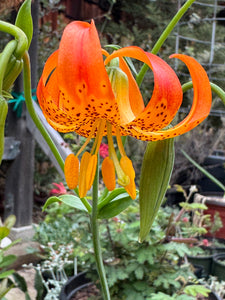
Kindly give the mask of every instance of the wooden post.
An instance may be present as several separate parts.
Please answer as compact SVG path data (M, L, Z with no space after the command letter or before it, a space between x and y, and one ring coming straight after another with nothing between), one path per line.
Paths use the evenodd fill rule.
M20 149L20 153L12 163L7 173L5 192L5 209L4 218L11 214L15 215L17 219L15 227L28 226L32 224L33 198L33 184L34 162L34 154L35 142L33 136L27 128L27 120L29 117L26 112L25 106L24 104L22 115L19 119L10 108L8 116L7 135L9 136L13 136L21 142ZM35 0L32 4L32 12L34 27L34 33L31 45L29 50L31 63L32 88L36 88L37 80L37 48L38 26L38 0ZM23 91L22 77L20 75L15 86L15 91L19 92Z

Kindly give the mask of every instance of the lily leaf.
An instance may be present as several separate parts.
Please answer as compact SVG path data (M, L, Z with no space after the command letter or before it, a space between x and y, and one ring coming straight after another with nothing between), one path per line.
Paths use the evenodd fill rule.
M149 142L147 146L143 161L140 180L139 198L140 206L140 226L139 241L143 242L149 232L162 202L164 198L165 193L168 187L174 163L174 143L173 139L167 139L163 140L154 142Z
M86 208L81 201L80 198L74 195L70 195L66 194L58 197L54 196L51 197L47 199L47 200L43 207L43 211L51 204L57 202L61 202L71 207L76 208L80 210L86 211L87 213L87 209Z
M116 198L120 195L125 193L127 195L125 188L121 187L122 188L117 188L108 194L99 202L98 207L99 212L102 208L104 206L115 199Z
M14 263L17 259L17 256L15 255L8 255L4 256L0 264L0 267L1 269L9 266Z
M111 218L116 216L124 210L131 204L133 203L133 201L130 196L126 196L123 194L121 195L120 195L115 199L104 206L99 210L98 214L98 218L102 219L106 219Z
M31 12L31 0L25 0L23 4L21 6L18 12L15 24L18 27L26 34L28 41L28 49L29 47L32 39L33 33L33 24Z
M0 273L0 279L7 278L15 272L15 270L7 270L7 271ZM1 291L1 287L0 289Z

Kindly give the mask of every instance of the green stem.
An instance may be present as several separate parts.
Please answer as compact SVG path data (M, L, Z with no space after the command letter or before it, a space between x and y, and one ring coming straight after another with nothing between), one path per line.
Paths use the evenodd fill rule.
M196 0L188 0L179 10L170 22L159 38L152 50L151 53L153 54L157 54L159 50L174 28L178 22L182 17L184 14L194 2ZM140 86L146 73L148 69L149 68L147 64L144 64L136 77L136 79L138 86Z
M224 105L225 105L225 91L215 84L214 83L210 83L211 88L214 93L216 93L219 98L220 96L220 98ZM185 92L193 87L193 84L191 80L190 82L188 82L182 85L182 89L184 93Z
M7 22L1 21L0 22L0 31L2 31L12 35L13 36L14 36L17 41L18 42L17 47L14 53L17 59L21 59L28 48L28 41L25 33L18 27L14 25Z
M202 167L189 156L185 151L181 149L182 154L196 167L206 176L213 182L218 186L225 192L225 187L222 182L221 182L211 174Z
M4 78L7 67L10 59L15 49L16 49L17 43L15 40L12 40L6 45L3 51L0 56L0 71L1 69L0 76L0 95L2 95L3 83Z
M104 300L110 300L109 288L108 287L105 271L103 263L101 247L100 241L99 226L97 217L98 209L98 193L99 173L99 159L98 162L94 181L93 185L92 200L92 207L91 224L92 229L93 243L95 258L96 263L99 276L103 294Z
M24 83L24 95L27 108L28 111L34 123L40 132L50 148L63 172L64 172L64 161L61 156L56 146L37 115L34 108L33 103L31 91L31 84L30 65L30 61L28 52L26 51L23 57L24 67L23 77ZM91 212L91 207L87 200L85 198L81 198L82 203L84 204L88 211L89 212Z
M30 67L29 53L26 51L23 58L24 64L24 72L23 76L24 84L24 93L26 105L29 113L32 119L42 135L48 144L56 159L61 169L64 170L64 162L55 145L36 113L32 102L31 86Z

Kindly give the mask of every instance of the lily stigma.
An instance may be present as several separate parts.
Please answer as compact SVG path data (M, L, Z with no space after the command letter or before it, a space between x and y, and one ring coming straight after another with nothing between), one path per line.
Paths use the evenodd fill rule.
M131 136L142 141L155 141L174 137L185 133L194 128L208 116L211 106L211 89L208 77L204 69L194 58L181 54L174 54L169 57L178 59L186 64L192 79L194 92L192 106L188 115L178 124L168 128L179 109L183 99L182 87L176 74L170 66L159 57L136 46L125 47L117 50L110 54L102 49L94 22L89 23L80 21L74 21L66 26L58 49L48 58L38 85L37 94L40 106L49 124L59 132L70 132L74 131L78 134L87 138L84 144L76 155L70 153L65 162L65 178L70 189L78 188L80 198L85 197L93 183L95 175L99 150L103 136L107 135L109 150L109 156L104 159L102 165L103 180L109 191L113 190L116 185L116 175L118 184L124 187L132 199L136 199L135 173L131 160L127 157L122 143L121 136ZM150 101L145 105L139 88L124 57L129 57L147 64L154 74L154 87ZM80 164L78 158L92 138L96 138L90 152L84 152ZM114 146L113 136L116 136L118 147L121 157L119 162Z

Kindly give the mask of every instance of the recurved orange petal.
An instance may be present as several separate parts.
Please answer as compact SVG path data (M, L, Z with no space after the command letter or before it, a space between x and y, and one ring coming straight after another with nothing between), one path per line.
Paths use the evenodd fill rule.
M38 84L37 91L37 97L41 108L49 124L56 130L62 132L66 132L73 131L77 129L78 125L76 121L79 116L76 116L76 114L73 114L73 110L69 112L65 110L61 107L59 107L59 97L60 99L58 76L57 77L58 67L57 68L58 61L58 49L48 59L44 67L42 75Z
M137 126L133 128L136 132L136 134L140 136L142 140L159 140L167 138L171 138L185 133L189 131L195 127L207 117L209 113L211 108L212 96L210 84L207 74L203 68L194 58L181 54L176 54L171 56L179 59L185 63L189 70L193 83L194 94L192 107L187 117L181 122L175 126L169 129L163 131L151 132L147 132L143 130Z
M141 61L145 63L152 69L154 76L154 89L150 100L146 108L131 122L126 126L130 128L134 126L138 126L143 130L152 131L156 131L165 127L171 122L179 108L182 102L182 90L181 85L177 76L170 66L167 63L157 56L150 53L144 52L141 48L132 46L134 47L129 47L120 49L116 51L108 57L107 56L106 62L115 57L127 56ZM131 102L135 102L135 98L133 98ZM136 135L137 139L140 137ZM130 134L130 131L127 133ZM126 133L122 132L124 134Z
M76 21L70 23L65 29L60 43L59 50L54 53L47 61L39 84L37 93L40 104L46 118L52 127L61 132L75 131L79 134L87 137L91 131L92 126L97 118L106 119L111 123L115 125L119 123L120 115L104 64L100 42L94 22L90 24L85 22Z
M48 59L45 64L42 75L38 84L37 89L37 95L39 102L40 106L45 114L46 110L52 106L50 105L53 101L57 106L58 102L59 92L58 86L58 82L56 74L56 71L58 59L58 51L55 51Z
M119 120L119 115L113 92L109 80L104 64L102 55L102 51L97 31L93 22L90 24L83 22L76 21L71 23L65 28L59 48L58 69L58 81L60 84L59 88L61 97L59 105L70 111L74 108L74 113L80 113L80 119L82 124L86 122L81 119L101 117L99 118L104 118L113 123Z

